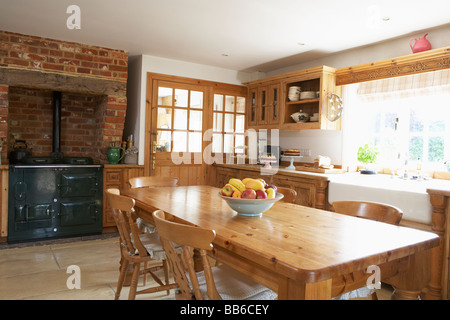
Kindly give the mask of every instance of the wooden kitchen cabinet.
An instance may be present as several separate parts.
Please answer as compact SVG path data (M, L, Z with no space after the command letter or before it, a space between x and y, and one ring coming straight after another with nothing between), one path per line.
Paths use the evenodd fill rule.
M275 128L279 128L280 120L281 89L282 91L281 81L270 81L257 84L249 87L247 114L247 126L250 128L262 128L266 129Z
M340 119L333 121L327 120L326 110L322 110L322 102L325 96L329 93L334 93L341 96L341 88L336 86L336 69L325 66L321 66L275 76L246 83L249 89L248 106L247 110L248 118L248 128L261 129L302 130L308 129L341 130ZM309 91L318 92L320 96L309 99L294 101L289 101L288 96L290 86L300 86L303 91ZM319 113L319 119L315 122L296 123L291 117L292 114L301 110L307 113L311 116L315 113Z
M273 184L277 186L290 188L296 190L297 192L296 204L316 208L327 210L329 206L328 201L328 179L324 176L307 175L299 173L292 173L287 170L279 170L278 173L271 175L262 175L260 171L261 166L255 165L214 165L216 171L214 186L220 188L227 184L230 178L237 178L241 179L248 178L262 178L269 184Z
M134 165L104 165L103 178L103 233L113 232L117 232L116 225L114 219L112 215L112 210L107 200L105 191L109 188L127 188L129 187L127 183L130 178L144 175L144 166Z

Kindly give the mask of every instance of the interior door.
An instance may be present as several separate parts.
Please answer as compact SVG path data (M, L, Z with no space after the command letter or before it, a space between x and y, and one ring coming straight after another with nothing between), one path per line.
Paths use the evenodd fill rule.
M146 118L151 122L149 144L149 164L146 168L150 175L165 176L178 178L179 185L196 185L205 184L205 167L202 154L204 148L203 133L206 126L206 106L208 99L208 88L203 86L169 81L153 80L151 99L151 119Z

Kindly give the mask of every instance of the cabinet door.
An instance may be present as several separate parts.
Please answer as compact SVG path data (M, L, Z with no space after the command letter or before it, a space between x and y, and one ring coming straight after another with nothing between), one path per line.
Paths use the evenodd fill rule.
M269 86L268 93L268 97L269 105L268 103L267 122L269 124L279 124L280 122L280 110L281 106L280 105L281 101L280 96L281 98L281 84L274 84Z
M267 117L268 111L268 100L269 102L268 95L268 87L263 86L265 87L259 87L258 89L257 104L257 125L263 125L268 123Z
M111 188L115 188L120 189L121 177L121 170L116 170L104 169L104 182L103 205L103 227L115 227L116 225L113 215L112 210L106 197L106 189Z
M249 127L257 125L257 96L258 92L257 88L253 88L249 90L248 104L247 117L247 123L248 127Z

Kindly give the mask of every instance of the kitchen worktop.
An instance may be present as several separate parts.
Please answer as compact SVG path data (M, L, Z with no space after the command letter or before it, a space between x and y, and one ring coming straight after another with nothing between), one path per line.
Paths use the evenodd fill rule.
M274 174L309 177L316 179L325 179L329 181L328 200L330 204L338 200L358 200L373 201L389 203L398 207L404 211L403 219L426 224L431 224L431 218L433 210L427 190L438 190L441 192L450 193L450 181L438 179L414 180L405 180L398 177L384 174L366 175L355 172L350 172L342 174L330 174L298 171L285 169L285 167L275 167L271 170L263 169L261 165L254 165L216 164L216 165L230 168L255 171L262 170L261 172Z

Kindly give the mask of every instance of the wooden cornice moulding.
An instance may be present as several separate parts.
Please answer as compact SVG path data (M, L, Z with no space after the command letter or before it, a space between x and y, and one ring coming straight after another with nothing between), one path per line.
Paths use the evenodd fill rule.
M450 68L450 47L442 47L444 48L435 49L422 52L385 60L338 69L336 71L336 85L344 85L362 82L409 75L426 72L441 70Z
M6 67L0 67L0 84L5 84L9 86L27 87L31 88L56 90L68 92L72 92L88 94L122 96L126 96L127 83L122 81L78 75L70 75L57 73L45 72L38 70L31 70Z

